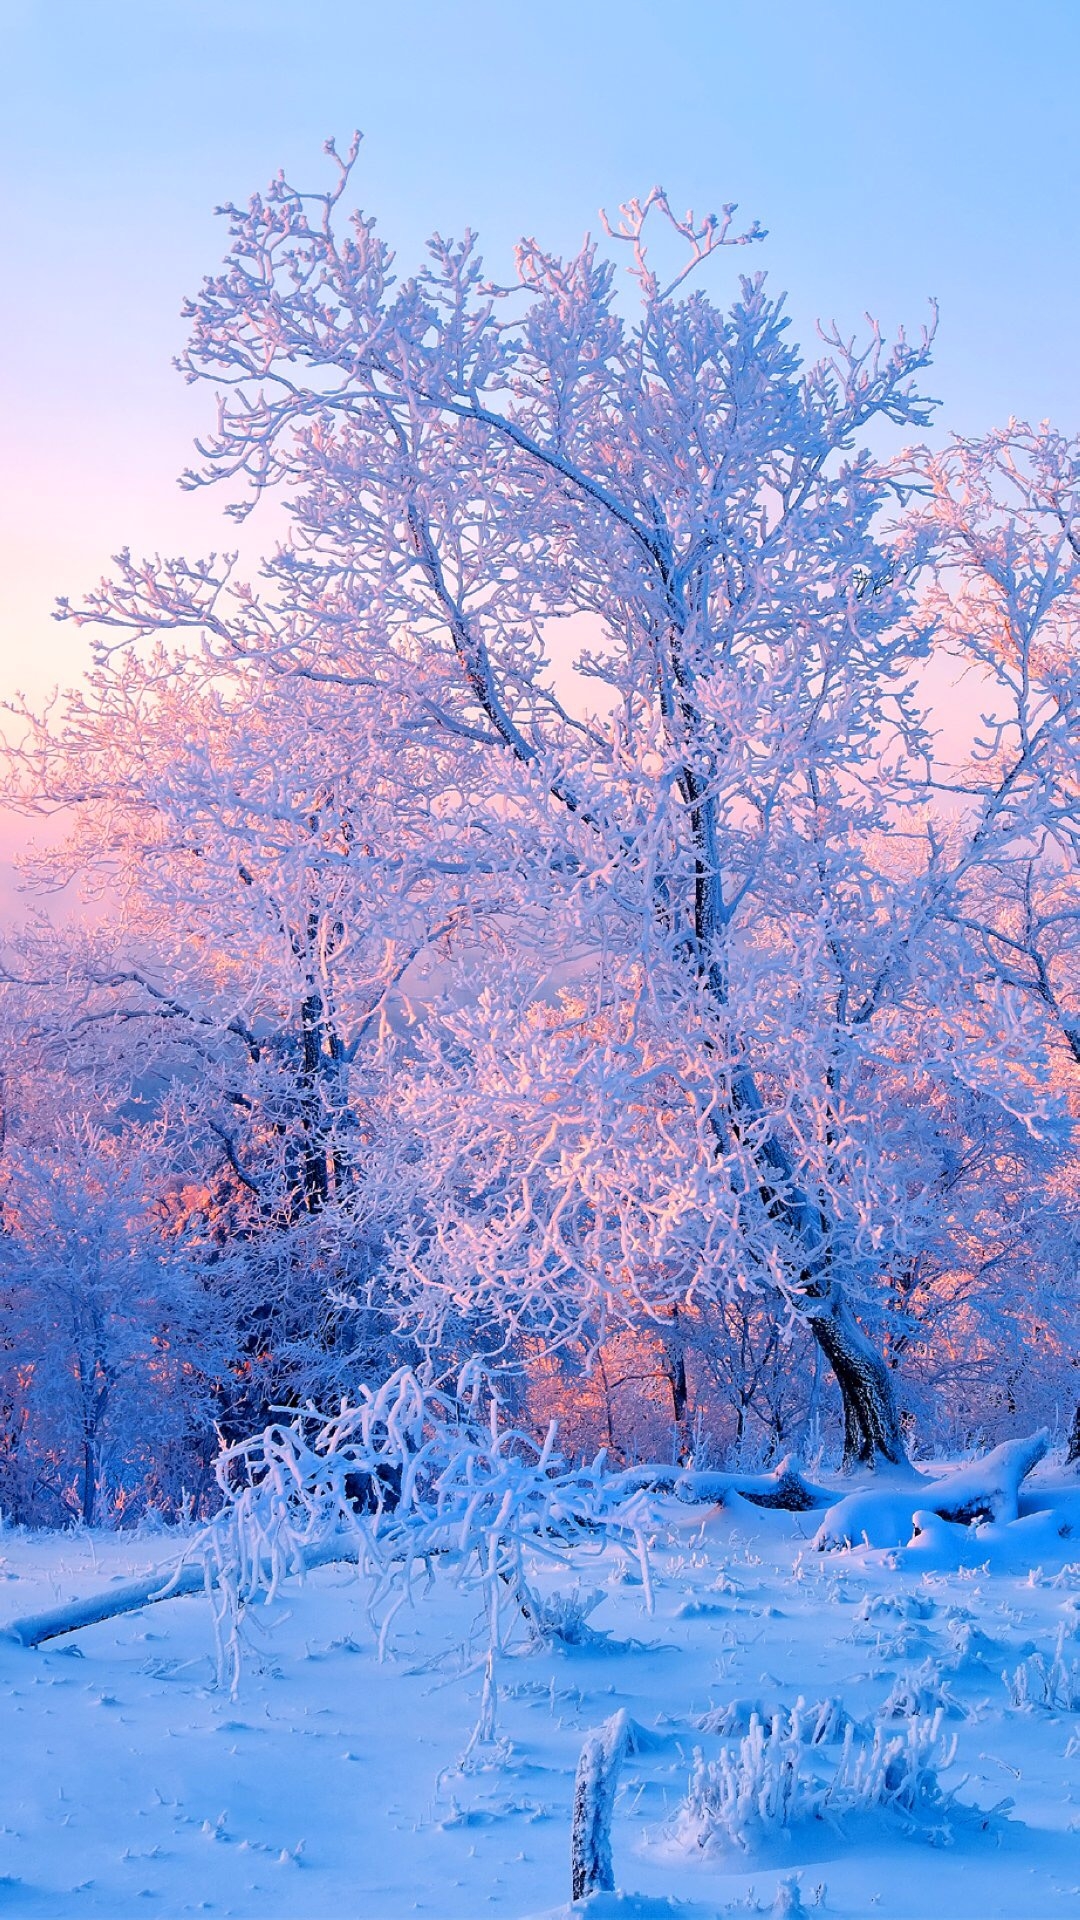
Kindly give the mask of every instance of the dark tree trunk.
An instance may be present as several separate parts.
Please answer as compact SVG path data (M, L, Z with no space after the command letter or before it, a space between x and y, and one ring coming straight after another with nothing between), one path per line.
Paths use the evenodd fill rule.
M685 1423L688 1404L688 1386L685 1345L680 1331L678 1308L673 1308L672 1313L672 1332L664 1341L664 1371L670 1387L674 1421L677 1428L681 1431Z
M685 1465L690 1461L693 1451L688 1421L689 1391L686 1338L680 1325L679 1309L674 1307L671 1314L671 1329L664 1339L662 1363L662 1370L670 1391L677 1458Z
M835 1377L842 1397L844 1424L843 1463L845 1471L860 1466L874 1467L881 1461L897 1465L907 1463L907 1453L896 1404L893 1379L885 1360L861 1328L841 1294L832 1293L825 1311L816 1310L806 1316L810 1328Z
M674 1420L676 1425L681 1428L685 1421L688 1401L688 1390L685 1354L680 1350L670 1357L669 1376L671 1388Z
M820 1210L800 1188L786 1147L775 1134L766 1133L760 1146L761 1192L767 1214L781 1224L806 1257L802 1286L807 1324L834 1374L841 1395L844 1420L843 1469L880 1464L906 1465L908 1456L895 1399L893 1377L882 1354L857 1322L830 1261L828 1228ZM749 1068L733 1076L733 1103L738 1117L765 1113L760 1092Z
M96 1457L96 1448L91 1438L87 1437L84 1442L81 1500L81 1519L88 1528L94 1524L96 1515L97 1462Z
M301 1004L301 1035L303 1072L301 1102L303 1137L303 1159L302 1186L304 1206L309 1213L318 1213L329 1199L330 1183L327 1151L324 1136L327 1118L322 1097L322 1077L326 1063L323 1051L325 1011L322 995L314 989Z
M1066 1464L1070 1466L1080 1464L1080 1402L1078 1402L1074 1411L1073 1423L1070 1433L1066 1458Z

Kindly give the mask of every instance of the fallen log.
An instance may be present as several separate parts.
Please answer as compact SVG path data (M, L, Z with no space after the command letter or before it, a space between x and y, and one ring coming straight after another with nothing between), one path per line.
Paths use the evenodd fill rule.
M163 1601L212 1591L219 1583L219 1572L208 1563L180 1561L174 1568L155 1571L135 1581L116 1586L91 1597L74 1600L44 1612L19 1618L0 1628L0 1644L11 1641L29 1650L56 1638ZM340 1538L304 1552L296 1572L308 1572L324 1565L356 1561L356 1541Z
M675 1498L692 1503L722 1505L734 1494L760 1507L800 1512L827 1508L835 1504L835 1492L807 1481L795 1456L787 1456L769 1473L737 1473L687 1470L677 1466L667 1467L652 1465L629 1469L619 1477L620 1485L626 1489L655 1490L668 1489Z

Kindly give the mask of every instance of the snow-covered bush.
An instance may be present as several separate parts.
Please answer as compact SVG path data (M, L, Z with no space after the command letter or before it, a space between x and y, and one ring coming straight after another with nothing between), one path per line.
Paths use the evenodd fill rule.
M912 1593L901 1592L896 1594L867 1594L855 1609L854 1617L857 1622L883 1624L921 1622L930 1618L934 1612L934 1602L928 1598Z
M724 1738L730 1738L747 1734L754 1719L762 1721L768 1717L765 1708L758 1699L733 1699L701 1715L695 1723L699 1731Z
M203 1560L235 1677L238 1657L235 1627L245 1605L276 1596L283 1579L330 1560L354 1560L369 1578L369 1609L381 1617L381 1645L396 1613L412 1594L415 1573L449 1565L458 1584L473 1587L481 1595L492 1645L502 1641L505 1604L540 1637L582 1638L591 1604L580 1596L538 1597L530 1581L533 1562L564 1562L569 1550L604 1544L609 1530L635 1545L647 1597L649 1586L644 1530L650 1517L650 1498L631 1477L607 1473L602 1454L589 1467L569 1468L555 1449L555 1423L541 1445L522 1432L500 1425L498 1398L480 1367L470 1362L450 1393L408 1368L399 1368L379 1388L363 1388L359 1402L331 1416L306 1408L223 1450L216 1468L223 1506L187 1556Z
M787 1828L821 1813L825 1784L819 1773L806 1766L810 1748L796 1711L793 1715L774 1714L767 1734L758 1714L752 1715L749 1730L733 1753L724 1748L717 1759L708 1763L697 1748L687 1798L676 1821L680 1836L694 1841L699 1847L749 1850L772 1830Z
M605 1597L602 1590L576 1588L569 1591L557 1590L547 1594L539 1594L535 1588L530 1588L525 1601L528 1623L537 1642L555 1641L565 1646L583 1646L604 1643L604 1636L589 1626L589 1618Z
M868 1742L864 1730L848 1729L833 1782L827 1797L831 1809L839 1813L882 1809L908 1816L926 1815L942 1808L952 1797L942 1792L938 1774L954 1764L956 1736L946 1737L940 1732L945 1711L939 1707L932 1713L911 1713L901 1733L894 1733L879 1723Z
M943 1663L943 1671L951 1675L984 1680L989 1677L1000 1677L1006 1655L1023 1658L1034 1651L1034 1643L1030 1641L1011 1644L988 1634L971 1620L954 1611L953 1617L945 1622L950 1644Z
M758 1700L734 1699L700 1716L695 1723L699 1731L729 1739L748 1734L753 1720L771 1724L772 1716ZM799 1710L802 1727L808 1744L813 1747L834 1743L842 1739L852 1719L837 1696L829 1696L808 1707L800 1706Z

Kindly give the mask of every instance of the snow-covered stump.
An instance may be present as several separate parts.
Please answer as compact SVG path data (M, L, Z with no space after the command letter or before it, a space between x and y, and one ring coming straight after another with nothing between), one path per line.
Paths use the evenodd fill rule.
M615 1891L611 1841L611 1824L621 1762L629 1744L630 1722L625 1710L621 1710L587 1735L576 1771L571 1838L571 1875L572 1899L577 1902L596 1892Z

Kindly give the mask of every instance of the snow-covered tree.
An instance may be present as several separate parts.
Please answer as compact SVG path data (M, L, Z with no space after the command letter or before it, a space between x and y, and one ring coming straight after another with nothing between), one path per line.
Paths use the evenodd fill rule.
M169 1170L180 1167L178 1135L161 1124L133 1123L63 1107L59 1102L22 1116L7 1140L0 1178L0 1375L4 1414L0 1436L0 1502L16 1520L58 1520L73 1514L88 1525L146 1504L178 1505L184 1490L196 1497L214 1451L214 1381L230 1361L227 1315L216 1310L196 1243L169 1229Z
M662 192L628 204L607 235L630 264L632 303L594 242L566 261L522 241L511 287L486 278L473 240L433 240L421 271L402 280L371 218L345 211L354 162L331 153L338 175L329 192L303 195L280 177L245 209L229 208L230 253L191 305L187 376L216 386L219 414L191 483L247 481L241 517L269 487L284 487L293 530L248 588L225 565L130 561L81 607L104 657L181 628L196 637L206 672L245 676L254 706L317 708L335 771L283 803L230 708L227 771L214 773L209 807L189 769L173 814L216 899L256 898L295 978L304 1088L318 1063L318 1114L345 1114L323 968L344 922L335 888L353 889L359 917L394 906L449 884L461 941L396 1062L396 1111L420 1158L385 1162L383 1198L397 1221L388 1256L409 1331L443 1350L465 1334L518 1362L527 1345L599 1347L612 1326L651 1323L666 1342L675 1401L684 1398L687 1337L740 1297L810 1331L840 1384L848 1459L901 1460L905 1451L891 1370L871 1334L895 1306L896 1265L926 1237L938 1172L912 1147L909 1102L958 1083L1036 1131L1054 1119L1044 1012L1068 996L1049 949L1026 963L1039 1008L1005 975L986 902L1046 853L1073 792L1076 562L1065 523L1055 547L1031 535L1032 503L988 507L972 449L941 458L879 450L931 416L919 386L931 342L825 335L823 359L805 365L762 275L742 279L727 307L689 284L723 248L760 238L724 216L677 219ZM950 779L921 707L918 684L930 655L961 650L1020 703L976 754L978 777ZM389 756L394 857L371 861L341 799L379 745ZM320 1202L334 1180L318 1123L300 1118L309 1153L297 1190ZM257 887L247 852L253 791L260 825L291 879ZM428 920L375 977L360 1023L399 963L432 939ZM1018 590L993 568L1026 541ZM226 851L212 875L203 848L208 818ZM1032 620L1053 642L1023 639Z
M356 691L336 697L158 648L146 659L126 651L105 659L47 723L21 709L7 792L17 805L67 821L69 834L26 863L28 883L40 893L78 884L91 896L91 923L61 935L35 924L10 943L3 961L15 1077L36 1074L36 1140L48 1143L47 1109L73 1105L111 1134L117 1110L147 1121L168 1109L178 1144L167 1208L174 1233L200 1249L226 1358L215 1370L215 1420L232 1435L260 1422L273 1401L344 1390L373 1358L384 1369L393 1348L393 1319L379 1294L381 1194L408 1183L375 1176L399 1152L389 1113L388 1035L409 1017L401 986L412 964L461 920L460 831L441 828L431 755L419 766L387 703Z

